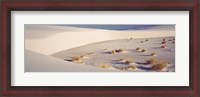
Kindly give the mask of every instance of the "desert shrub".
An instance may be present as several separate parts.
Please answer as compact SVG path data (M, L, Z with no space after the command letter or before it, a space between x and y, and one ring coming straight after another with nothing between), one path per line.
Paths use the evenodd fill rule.
M160 43L165 44L166 44L166 41L163 41Z
M157 64L156 64L152 66L152 69L155 70L161 70L166 67L168 63L166 62L162 62Z
M162 45L161 48L166 48L167 46L166 45Z
M120 70L127 70L129 68L126 66L122 66L117 68Z
M174 38L173 40L175 40Z
M119 53L124 51L126 50L119 48L121 49L112 50L115 52Z
M102 68L109 68L113 66L109 64L99 64L101 65L97 65L97 67Z
M133 39L131 36L130 40Z
M131 64L133 62L128 60L123 63L127 64Z
M141 41L142 44L144 41Z
M125 50L120 48L120 49L117 51L122 52Z
M148 64L156 64L157 63L157 59L156 58L152 58L148 60L145 62Z
M118 52L116 53L120 52L117 48L115 51L116 52Z
M79 57L72 57L73 62L74 61L78 61L82 59Z
M126 60L122 58L121 57L120 61Z
M163 37L163 41L166 41L165 37L164 39Z
M107 48L106 48L103 50L107 50Z
M139 47L137 47L136 50L141 50L141 48Z
M149 41L149 39L146 39L146 41Z
M169 39L168 41L173 41Z
M131 65L127 67L129 68L127 69L132 69L132 70L136 68L136 66L132 65Z
M174 41L171 43L176 43Z
M149 55L153 56L157 54L156 53L154 52Z
M142 48L142 52L145 52L147 50L143 49Z
M113 51L112 49L111 54L115 54L116 53L114 49Z

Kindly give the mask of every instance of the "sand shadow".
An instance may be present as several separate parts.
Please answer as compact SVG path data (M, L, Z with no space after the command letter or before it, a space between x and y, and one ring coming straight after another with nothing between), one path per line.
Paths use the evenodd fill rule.
M153 70L151 69L153 68L149 67L137 66L137 68L144 70Z
M125 51L133 53L136 53L141 52L134 49L128 49Z
M115 51L113 54L111 51L103 51L105 52L101 52L101 54L112 54L110 55L115 54L123 54L124 52Z
M149 48L156 49L162 49L160 45L159 47L151 47Z
M143 42L137 42L135 43L141 44L145 44L147 42L145 41Z
M70 59L63 59L66 61L72 62L74 60Z
M141 65L148 65L144 62L135 62L136 64Z
M113 64L124 64L124 62L122 62L119 60L111 60L110 63Z
M109 51L102 51L104 52L100 52L103 54L113 54Z
M144 56L148 57L151 56L150 54L148 55L137 55L140 56Z

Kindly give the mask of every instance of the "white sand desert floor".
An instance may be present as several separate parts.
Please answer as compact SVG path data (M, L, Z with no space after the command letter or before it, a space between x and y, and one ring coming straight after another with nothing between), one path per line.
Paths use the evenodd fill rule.
M65 61L62 60L54 57L48 56L42 54L27 50L25 50L25 72L93 72L97 71L106 72L116 72L120 70L112 69L105 69L92 66L79 64L74 63Z
M133 72L175 72L175 44L175 40L173 40L175 35L175 26L159 26L146 29L138 30L125 30L121 31L97 29L83 28L70 27L50 25L35 25L29 24L25 26L25 72L120 72L128 71ZM157 61L152 64L147 64L147 60L152 58L157 59ZM166 48L161 48L163 38L166 38ZM111 53L112 50L118 50L123 48L123 52ZM165 61L164 65L157 65ZM155 55L151 57L151 53L155 53ZM136 50L139 46L141 49L140 50ZM142 49L147 50L142 53ZM148 41L145 40L148 39ZM143 43L140 42L143 41Z
M85 65L90 65L96 67L109 69L110 68L114 68L118 70L127 71L139 71L137 72L144 71L150 71L148 72L157 71L174 72L175 70L175 41L174 37L167 37L166 39L165 37L166 44L165 42L166 48L162 48L160 47L165 44L160 43L162 42L164 38L151 38L133 39L129 39L113 40L95 43L90 44L66 50L53 54L52 56L65 60L67 62L72 62ZM166 66L158 70L154 69L153 68L154 65L162 62L166 62ZM148 64L146 61L153 58L153 59L157 60L157 63L152 64ZM112 50L116 50L118 49L123 49L123 51L122 52L118 52L112 53ZM71 58L75 57L79 57L81 56L80 60L75 60L75 61ZM131 63L126 64L126 61L130 61ZM143 49L147 50L144 52L142 52L142 48ZM136 50L139 46L140 50ZM155 55L151 55L151 53L155 53Z

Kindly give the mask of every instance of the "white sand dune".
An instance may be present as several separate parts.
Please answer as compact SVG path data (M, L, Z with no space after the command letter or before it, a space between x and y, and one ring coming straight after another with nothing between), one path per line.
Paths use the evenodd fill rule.
M146 64L146 61L153 58L157 59L158 63L165 62L169 63L167 67L160 71L165 71L174 72L175 70L175 43L173 43L175 38L173 37L168 37L167 36L166 41L167 48L161 48L163 38L143 38L135 39L127 40L129 39L114 40L106 41L95 43L90 44L74 48L61 51L52 55L53 56L62 59L70 59L71 57L78 56L88 56L85 60L85 64L89 65L96 66L103 64L109 64L115 67L128 66L119 60L121 59L128 60L134 62L133 65L135 65L138 67L134 70L129 70L132 71L136 72L147 71L154 71L151 64ZM124 49L124 52L112 54L110 53L112 50L121 49L119 48ZM143 52L140 50L138 51L135 49L139 47L142 48L146 50L147 51ZM151 53L155 53L155 56L151 56ZM141 41L145 41L142 44ZM148 39L148 41L145 40Z
M68 49L73 48L84 45L97 42L111 40L121 39L136 38L147 38L162 37L175 36L175 30L174 26L160 26L147 29L143 30L127 30L123 31L109 30L95 29L85 28L67 27L63 26L43 25L36 25L28 24L26 25L25 26L25 48L32 51L47 55L50 55L57 52ZM123 33L127 32L126 33L126 34Z
M99 68L92 66L81 64L72 63L70 62L59 59L49 56L40 54L32 51L26 50L25 51L25 72L99 72L97 71L102 72L115 72L119 70L111 69L105 69Z

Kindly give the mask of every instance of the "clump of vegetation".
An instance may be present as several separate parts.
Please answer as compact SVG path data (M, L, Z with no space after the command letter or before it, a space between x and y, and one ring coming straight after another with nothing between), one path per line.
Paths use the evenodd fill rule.
M111 54L115 54L116 53L114 49L113 51L112 49Z
M149 55L154 56L157 54L154 52Z
M152 58L146 61L147 64L156 64L157 63L157 59L155 57L153 58Z
M137 47L136 50L141 50L143 48Z
M111 54L120 53L126 50L120 48L120 49L113 50L112 49Z
M152 69L155 70L161 70L166 67L167 67L168 62L167 64L167 62L162 62L157 64L156 64L152 66Z
M163 41L166 41L166 38L163 38Z
M129 70L133 70L137 67L134 65L129 65L128 68Z
M127 66L123 66L118 68L120 70L127 70L129 68Z
M137 67L134 65L122 65L114 68L117 68L115 69L124 70L133 70Z
M72 61L77 61L81 60L81 57L77 56L78 57L72 57Z
M113 66L109 64L99 64L101 65L97 65L97 67L102 68L109 68Z
M124 61L126 59L121 58L120 61Z
M83 60L84 56L74 56L76 57L71 57L73 62L83 64L85 62Z
M144 41L141 41L141 43L144 43Z
M107 48L104 48L104 50L107 50Z
M169 39L168 41L173 41Z
M166 45L162 45L161 48L166 48L167 46Z
M146 41L149 41L149 39L146 39Z
M115 50L115 52L123 52L124 50L125 49L120 49L122 48Z
M171 43L176 43L174 41Z
M174 38L173 40L175 40Z
M162 44L166 44L166 41L162 41Z
M127 60L124 62L124 63L128 65L129 65L134 62Z
M146 49L142 49L142 52L146 52Z

